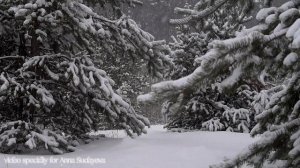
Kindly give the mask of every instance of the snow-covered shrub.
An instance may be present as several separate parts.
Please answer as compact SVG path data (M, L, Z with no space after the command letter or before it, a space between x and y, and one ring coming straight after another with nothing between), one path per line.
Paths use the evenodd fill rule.
M66 136L61 132L54 132L50 130L46 129L42 129L32 124L22 121L15 121L13 122L8 122L1 125L0 130L0 151L6 153L20 152L22 149L22 147L26 147L29 149L34 149L39 147L43 147L48 150L56 154L61 154L67 151L75 151L74 145L67 141L71 138ZM18 147L21 146L21 148Z
M204 130L213 131L217 131L224 130L224 126L225 128L224 123L223 125L220 121L220 119L216 118L212 118L214 119L211 119L202 123L202 127L206 129Z
M199 129L207 131L223 131L244 132L248 132L252 129L255 124L254 118L255 112L251 107L251 103L256 92L250 91L249 92L246 97L245 91L232 94L227 94L221 93L216 89L209 88L204 91L200 91L196 93L191 94L191 98L187 98L187 102L185 106L181 104L182 107L178 110L172 113L172 108L170 103L166 105L164 109L168 109L170 111L164 110L168 115L169 120L167 125L165 126L169 129L179 128L190 129Z

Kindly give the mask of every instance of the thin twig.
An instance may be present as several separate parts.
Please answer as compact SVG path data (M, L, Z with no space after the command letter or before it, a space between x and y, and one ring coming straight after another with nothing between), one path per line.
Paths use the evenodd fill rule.
M24 56L2 56L4 57L0 57L0 61L2 59L9 59L16 58L23 59L24 61Z

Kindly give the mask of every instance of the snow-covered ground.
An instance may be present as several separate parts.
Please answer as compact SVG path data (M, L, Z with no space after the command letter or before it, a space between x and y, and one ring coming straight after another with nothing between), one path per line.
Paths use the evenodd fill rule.
M83 145L75 152L62 155L24 155L20 156L16 155L8 155L0 154L0 168L43 168L41 167L52 168L64 167L71 168L88 168L92 167L103 168L208 168L209 165L218 163L227 158L231 158L245 148L255 140L247 134L224 132L202 132L200 131L180 133L176 132L171 132L164 130L162 126L153 126L148 130L148 134L133 139L126 137L122 131L106 131L105 133L109 138L103 138L86 145ZM23 162L18 164L14 163L9 164L5 163L5 159L10 159L15 162ZM82 163L83 159L89 158L90 164L86 163ZM98 162L93 165L91 161ZM34 163L27 163L29 162L36 162ZM43 162L48 164L42 164Z

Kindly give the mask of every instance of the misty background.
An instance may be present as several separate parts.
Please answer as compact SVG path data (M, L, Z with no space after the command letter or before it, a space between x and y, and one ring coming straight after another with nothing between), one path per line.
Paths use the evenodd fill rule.
M183 7L187 4L193 7L200 0L139 0L143 2L143 5L128 10L128 14L138 23L139 23L142 29L150 33L158 40L162 40L164 39L168 41L170 40L171 35L175 35L175 30L174 25L169 25L169 19L179 18L183 17L174 13L174 7ZM255 15L259 9L259 5L252 11L253 19L245 26L253 26L257 22L255 19ZM273 0L273 5L277 6L281 5L286 0Z

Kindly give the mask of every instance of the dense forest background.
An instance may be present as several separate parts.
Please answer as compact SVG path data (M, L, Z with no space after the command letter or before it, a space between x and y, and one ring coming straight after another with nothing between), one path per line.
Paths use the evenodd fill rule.
M128 10L129 15L138 23L139 23L142 29L152 34L156 39L161 40L165 39L169 41L171 36L175 34L175 28L169 23L169 19L180 18L180 15L176 15L174 12L174 8L179 7L183 7L187 4L192 7L195 3L199 2L196 0L141 0L143 3L143 5L136 8ZM274 0L273 2L275 6L281 5L286 0ZM254 16L253 18L246 26L253 26L257 22ZM252 10L253 16L257 13L258 9Z

